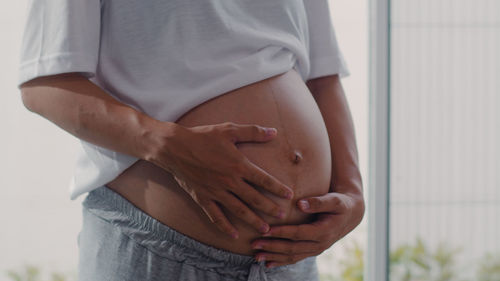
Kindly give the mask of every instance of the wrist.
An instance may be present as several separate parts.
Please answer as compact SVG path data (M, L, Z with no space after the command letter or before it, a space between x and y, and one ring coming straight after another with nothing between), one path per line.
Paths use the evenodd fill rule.
M174 122L160 121L146 116L140 121L142 130L140 134L138 142L141 159L145 160L154 164L158 164L158 159L168 159L169 157L172 145L172 140L182 132L186 128Z
M361 179L357 177L357 180L353 179L346 181L339 181L335 184L331 190L333 192L340 193L345 195L349 197L349 203L353 220L352 220L355 225L358 225L361 221L364 215L365 211L365 204L362 186Z
M361 222L364 216L365 210L365 205L364 198L362 193L356 193L352 194L348 194L351 198L353 200L352 213L353 217L353 221L356 226Z

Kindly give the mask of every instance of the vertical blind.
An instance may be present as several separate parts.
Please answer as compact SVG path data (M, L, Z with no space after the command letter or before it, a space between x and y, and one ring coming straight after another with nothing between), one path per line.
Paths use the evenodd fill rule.
M390 176L389 219L390 281L409 280L500 280L500 0L391 0L390 23L391 40L390 51L390 133ZM480 279L486 276L499 279ZM491 268L490 274L483 272Z

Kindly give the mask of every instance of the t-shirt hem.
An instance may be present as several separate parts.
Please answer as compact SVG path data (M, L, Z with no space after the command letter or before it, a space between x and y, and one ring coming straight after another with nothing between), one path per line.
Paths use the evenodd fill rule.
M331 56L327 57L324 57L320 59L312 60L310 62L312 67L308 76L308 80L325 76L338 74L340 78L342 78L350 76L350 72L345 61L342 56Z
M65 53L61 53L55 55L47 56L23 62L19 65L17 87L19 88L24 83L38 77L73 72L77 72L82 73L85 77L90 78L94 77L97 63L97 58L85 54Z

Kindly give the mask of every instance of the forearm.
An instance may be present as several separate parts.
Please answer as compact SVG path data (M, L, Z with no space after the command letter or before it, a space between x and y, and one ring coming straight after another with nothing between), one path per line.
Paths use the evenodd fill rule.
M336 74L335 76L328 76L310 80L307 84L322 114L328 133L330 142L332 161L332 183L331 190L337 192L358 196L362 201L362 181L359 166L358 155L353 122L349 107L339 78Z
M21 90L24 105L31 111L40 115L71 134L78 138L102 147L139 158L144 159L149 158L150 148L155 143L159 126L166 137L173 133L177 126L175 123L158 121L115 99L86 78L77 74L66 74L37 78L22 85Z

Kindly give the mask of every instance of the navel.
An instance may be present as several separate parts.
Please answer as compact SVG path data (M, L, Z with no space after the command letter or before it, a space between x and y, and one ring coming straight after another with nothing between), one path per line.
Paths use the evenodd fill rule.
M295 149L293 152L293 157L292 161L294 164L298 164L302 159L303 158L302 155L299 150Z

